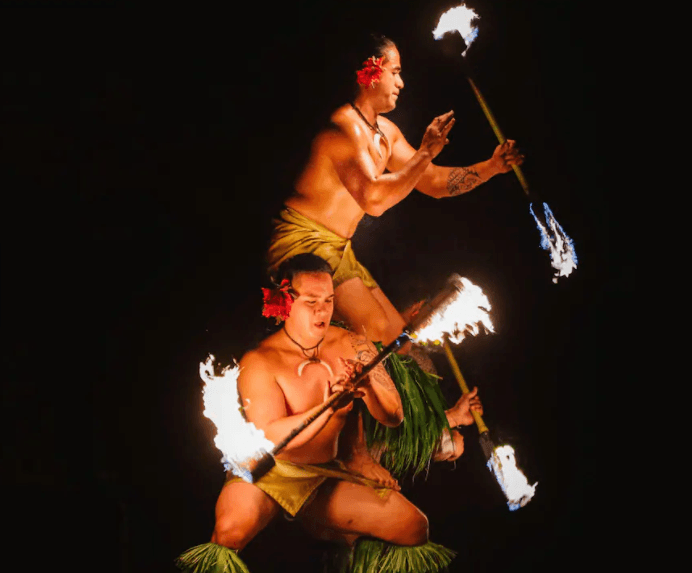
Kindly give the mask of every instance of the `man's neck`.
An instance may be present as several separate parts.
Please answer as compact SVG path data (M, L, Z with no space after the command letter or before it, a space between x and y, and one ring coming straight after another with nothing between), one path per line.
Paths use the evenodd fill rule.
M326 331L325 333L325 337L318 338L301 336L301 332L292 330L284 325L283 329L287 337L287 343L298 352L302 354L305 351L311 353L315 351L315 347L321 344L326 336Z
M377 110L367 98L360 96L354 101L354 105L358 108L368 122L370 122L373 126L377 121L379 114Z

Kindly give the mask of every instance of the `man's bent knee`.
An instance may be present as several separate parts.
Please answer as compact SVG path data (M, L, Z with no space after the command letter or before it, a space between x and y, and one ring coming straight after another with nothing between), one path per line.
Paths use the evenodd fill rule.
M371 317L370 322L366 327L368 332L369 338L374 342L380 342L386 345L392 342L402 332L396 332L392 324L388 321L386 317Z
M388 531L384 531L374 535L394 544L408 546L416 546L425 544L428 540L429 523L427 517L418 508L412 507L406 513L406 515L399 515L395 522L390 526Z
M417 510L417 513L408 521L407 526L401 533L398 540L395 542L401 545L413 546L422 545L428 541L429 525L427 517L421 512Z
M241 550L247 545L254 535L253 528L240 520L230 518L222 520L216 522L211 541L216 544L224 546L234 550Z

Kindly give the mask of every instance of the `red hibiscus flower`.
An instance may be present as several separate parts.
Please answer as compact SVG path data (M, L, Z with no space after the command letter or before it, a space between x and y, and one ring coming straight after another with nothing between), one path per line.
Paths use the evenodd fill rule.
M359 85L373 87L380 79L384 70L383 70L382 65L384 60L384 56L379 58L372 56L363 63L363 68L357 72L357 80Z
M266 288L262 288L264 303L262 315L266 317L275 317L277 324L283 320L288 318L293 301L292 295L288 292L291 286L288 279L284 279L279 287L271 289Z

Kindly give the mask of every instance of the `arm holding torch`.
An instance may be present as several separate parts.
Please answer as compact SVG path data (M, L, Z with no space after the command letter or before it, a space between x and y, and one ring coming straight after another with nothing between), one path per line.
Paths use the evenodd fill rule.
M258 479L273 467L274 463L273 458L290 444L293 440L303 438L302 433L307 432L313 437L325 423L328 418L322 422L325 412L336 410L349 404L357 395L359 386L365 382L372 371L388 356L412 340L413 334L433 320L437 312L443 310L459 293L461 288L458 275L453 275L443 290L430 302L421 309L411 320L409 324L396 339L386 346L371 360L360 368L354 370L350 379L343 384L344 389L332 394L320 405L302 415L302 422L293 428L283 439L278 442L272 450L261 457L252 471L253 480ZM316 430L310 425L314 422L321 427Z
M443 434L438 450L433 459L437 461L454 461L460 457L464 450L464 438L456 428L460 426L468 426L476 422L481 433L488 431L481 417L483 410L477 387L470 391L461 377L462 395L453 407L445 411L450 429ZM458 380L460 373L454 361L451 365ZM448 351L447 344L444 351Z
M380 363L371 370L367 380L363 380L359 387L359 393L362 393L362 400L371 416L383 426L391 428L398 426L402 422L404 417L402 399L395 384L382 363ZM349 336L351 344L356 352L355 360L342 360L350 377L360 372L378 353L376 346L364 336L357 336L351 333Z
M471 69L465 57L471 43L477 35L478 29L472 24L478 17L473 11L462 4L442 14L433 35L438 40L442 39L441 47L449 55L460 56L461 67L481 108L485 115L501 147L508 143L485 99L478 88ZM534 218L541 234L541 248L550 251L551 263L556 272L552 282L557 282L558 276L568 276L578 263L571 238L567 235L554 217L550 209L529 186L518 162L511 165L526 197L531 202L530 211ZM533 203L543 203L543 213L533 208Z
M437 199L456 196L470 191L496 175L506 173L523 162L523 156L515 146L515 141L503 139L489 159L469 166L450 167L437 165L431 162L427 167L414 187L422 193ZM390 171L396 171L403 168L417 152L406 140L403 135L399 132L392 146L392 154L387 166ZM426 134L447 116L453 112L448 113L435 119L426 130Z
M325 402L299 414L288 415L285 396L264 357L252 351L244 355L240 363L240 373L238 379L238 393L242 398L246 418L263 431L268 440L275 443L297 426L311 427L293 441L292 448L303 446L322 430L334 413L334 409L323 406L328 403L330 407L334 402L335 393Z
M452 353L448 339L443 346L453 372L462 392L462 396L452 409L448 410L448 419L450 419L450 427L462 425L470 425L475 422L478 427L480 433L489 431L481 416L483 412L481 403L477 395L477 387L470 391L465 381L457 363Z
M252 472L254 479L258 479L274 465L272 458L282 451L290 444L295 445L294 441L299 439L301 443L305 443L315 435L324 425L335 411L346 406L356 398L362 395L358 390L359 385L366 381L371 371L392 352L398 349L411 339L406 331L381 351L367 364L353 372L350 379L341 384L344 388L332 394L320 405L301 415L302 420L297 426L293 420L293 428L284 438L277 442L274 448L259 461L257 469ZM309 439L304 437L309 434Z

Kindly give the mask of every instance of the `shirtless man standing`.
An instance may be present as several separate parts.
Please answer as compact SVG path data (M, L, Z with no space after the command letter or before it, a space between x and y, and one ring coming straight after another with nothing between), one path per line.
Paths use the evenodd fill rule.
M200 547L205 551L226 551L225 556L241 570L236 552L240 550L282 510L299 518L310 532L325 540L345 542L352 546L361 535L387 542L389 552L414 548L425 558L442 566L451 559L451 552L428 541L428 522L426 516L400 493L396 479L370 458L363 464L363 452L345 456L342 463L337 456L351 446L340 441L354 397L362 400L372 416L382 424L391 427L403 422L402 405L394 384L380 362L349 399L340 401L322 413L289 443L276 457L276 465L264 476L252 484L231 476L222 489L216 505L216 520L211 543ZM358 365L369 362L376 352L373 344L364 337L330 324L335 300L330 265L315 255L303 254L286 261L279 270L280 279L289 281L292 300L289 314L280 330L266 338L257 348L246 353L239 363L238 390L246 419L262 430L268 439L276 444L319 409L329 396L350 384L349 377ZM194 548L182 557L180 566L192 571ZM470 419L470 403L467 399L466 413ZM420 571L438 571L437 565Z
M399 51L393 41L384 37L373 37L363 67L358 73L358 92L353 102L340 107L331 116L331 127L319 133L313 141L309 158L276 222L268 253L268 266L271 273L285 260L301 252L312 252L327 260L334 272L335 314L355 331L366 334L369 340L388 344L400 334L406 322L367 271L354 257L350 240L364 214L378 216L405 198L415 189L434 198L452 197L468 192L497 174L509 172L514 164L522 164L523 158L511 139L495 149L490 159L468 167L442 167L431 163L448 142L448 136L455 122L453 110L435 118L426 130L420 147L416 150L408 143L396 125L381 115L394 109L404 84Z

